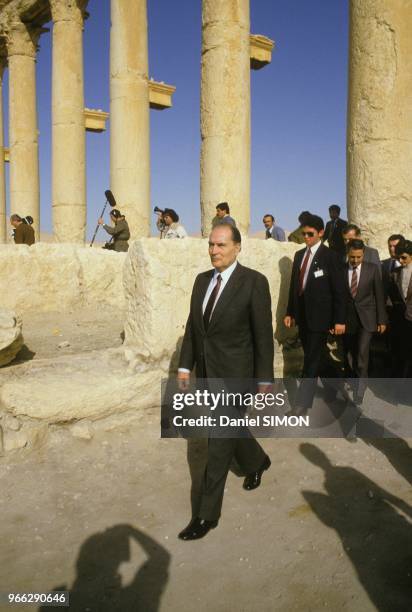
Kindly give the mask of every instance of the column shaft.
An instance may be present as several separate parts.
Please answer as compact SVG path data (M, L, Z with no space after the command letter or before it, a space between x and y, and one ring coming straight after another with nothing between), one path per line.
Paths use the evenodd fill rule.
M146 0L111 0L110 76L110 177L111 189L122 213L126 215L133 239L150 235L150 137L149 114L148 57Z
M6 201L5 178L4 146L3 114L3 76L5 67L7 62L6 57L0 55L0 243L5 243L7 240L7 228L8 222L6 214Z
M83 64L83 10L88 2L81 0L68 3L61 0L51 0L53 24L52 77L52 200L54 237L59 242L84 242L86 226L86 169Z
M351 0L350 11L350 48L347 153L347 191L349 220L360 225L370 243L386 252L386 239L392 233L403 233L410 235L412 224L412 40L410 32L412 20L412 3L395 0Z
M9 137L10 159L10 213L24 216L31 215L34 220L33 227L35 231L37 240L39 239L40 225L39 159L38 154L38 133L36 99L36 80L35 61L37 49L37 42L40 31L33 30L25 24L19 22L12 25L7 39L8 51L9 75Z
M200 186L202 234L206 235L210 232L211 221L215 214L218 202L227 201L230 207L231 214L236 220L241 231L247 232L250 221L250 31L249 0L203 0L202 11L203 33L202 38L201 85L201 149Z

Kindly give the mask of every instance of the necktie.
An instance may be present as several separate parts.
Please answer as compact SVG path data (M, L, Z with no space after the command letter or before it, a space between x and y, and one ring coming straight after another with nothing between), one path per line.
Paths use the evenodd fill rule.
M357 291L358 282L357 275L357 271L356 266L354 269L353 267L351 282L350 289L352 297L353 298L355 298Z
M304 260L301 269L300 267L299 282L298 294L300 297L303 293L304 287L304 279L306 270L310 256L311 252L310 249L308 249Z
M203 318L205 330L207 331L213 308L218 294L220 289L222 278L220 274L218 274L216 283L209 297L204 313Z
M396 260L394 259L391 260L390 269L390 273L393 273L395 270L395 266Z
M271 233L269 229L267 229L266 232L266 237L267 239L271 238Z

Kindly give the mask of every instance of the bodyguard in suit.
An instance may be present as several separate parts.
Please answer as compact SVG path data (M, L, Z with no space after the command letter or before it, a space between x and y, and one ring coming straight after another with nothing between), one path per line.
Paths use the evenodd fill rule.
M357 225L353 224L348 224L343 231L343 238L346 249L349 242L354 239L362 239L361 230ZM372 263L378 267L381 275L381 264L379 254L376 248L365 245L364 253L364 257L363 261L368 263ZM344 261L345 265L348 262L347 253L345 250Z
M354 392L354 401L358 406L362 403L366 387L366 380L368 376L369 355L370 343L373 335L376 331L381 334L385 332L387 321L383 284L377 266L369 262L364 261L365 246L362 240L354 239L348 243L348 262L346 269L348 307L347 308L346 328L344 339L346 370L348 376L359 379Z
M315 214L305 218L305 224L302 230L306 247L295 254L290 285L288 305L284 323L288 328L297 323L304 353L303 378L313 379L313 383L304 380L300 387L296 409L297 413L304 412L311 407L316 385L316 380L320 373L322 359L325 353L328 332L341 336L345 332L346 309L346 292L342 261L334 251L322 244L324 229L323 220Z
M401 264L396 256L396 246L401 242L403 243L405 240L404 236L400 234L393 234L388 239L388 249L390 257L381 261L382 276L383 284L384 284L385 298L388 298L391 287L394 281L394 274L401 268Z
M241 237L238 229L230 224L220 224L213 229L209 238L209 253L213 269L198 275L195 281L191 298L190 312L187 322L179 360L178 383L183 390L188 383L191 369L196 365L196 377L201 378L218 378L257 379L263 382L259 391L264 392L273 380L274 349L270 292L267 278L257 271L244 267L236 261L241 248ZM198 514L178 536L184 540L200 539L217 525L220 515L225 484L231 462L234 457L246 476L243 486L247 491L259 486L263 472L270 467L270 460L256 440L251 437L226 439L212 437L208 441L208 457L202 487Z
M341 210L339 206L334 204L329 207L329 214L331 220L327 222L322 240L324 241L328 241L329 248L336 252L342 256L345 254L345 246L342 233L347 225L347 221L340 219L340 214Z
M386 375L394 378L400 377L403 369L403 360L401 354L404 312L404 302L398 284L398 277L401 272L402 266L396 255L396 249L399 244L405 242L404 236L397 234L393 234L388 239L388 249L390 257L381 261L382 278L386 303L386 309L388 317L387 344L387 358L388 370Z

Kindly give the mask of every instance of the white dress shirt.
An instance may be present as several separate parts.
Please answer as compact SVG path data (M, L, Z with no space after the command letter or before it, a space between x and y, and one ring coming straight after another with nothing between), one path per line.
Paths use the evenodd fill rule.
M318 243L317 243L311 247L306 249L306 250L303 257L300 268L302 268L304 260L307 255L308 249L310 252L310 256L306 267L305 274L303 280L303 291L305 288L309 272L309 270L315 255L322 243L320 240Z
M211 314L212 315L215 307L221 295L224 288L229 280L237 265L236 259L231 265L222 272L219 272L215 269L214 273L210 282L203 301L202 308L202 314L204 314L209 298L217 282L217 277L220 273L222 279L219 291L215 299L213 307ZM178 368L178 372L190 372L190 370L183 368Z
M222 272L219 272L215 269L214 273L207 290L203 301L202 308L202 314L204 314L209 298L217 282L217 278L220 273L221 279L220 288L215 300L211 315L221 295L224 288L229 280L237 265L236 259L231 265Z

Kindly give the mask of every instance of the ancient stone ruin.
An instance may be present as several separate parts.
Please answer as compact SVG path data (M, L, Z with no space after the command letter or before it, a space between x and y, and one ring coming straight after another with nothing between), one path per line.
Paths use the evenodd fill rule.
M39 169L35 71L39 38L52 20L53 58L52 91L52 188L54 240L62 244L70 234L75 245L0 246L1 275L0 282L3 305L20 313L110 304L125 312L125 341L120 349L36 361L0 371L0 407L3 449L11 450L40 442L57 426L70 427L75 435L90 437L97 426L112 428L125 419L140 418L143 408L159 405L161 377L173 371L188 310L190 291L195 275L209 265L204 240L162 241L149 237L150 199L150 169L149 152L150 108L169 108L174 87L150 81L148 65L146 0L111 0L110 75L110 186L128 219L134 241L127 256L85 248L86 204L85 129L102 130L109 114L85 108L83 89L82 33L85 23L87 0L0 0L0 76L9 71L9 123L10 213L24 211L36 220L38 235L40 215ZM408 28L412 20L412 3L393 0L351 0L347 166L349 218L363 227L372 244L382 249L393 217L398 231L408 234L412 225L412 39ZM260 69L271 61L273 42L264 36L250 34L249 0L202 0L201 125L200 200L203 235L207 235L216 204L223 199L236 203L232 210L244 235L250 224L250 69ZM277 345L276 374L284 374L284 350L294 351L293 336L281 325L295 244L244 239L240 261L264 271L271 285ZM6 242L6 205L4 165L0 169L0 242ZM0 150L6 148L0 126ZM0 95L0 123L2 127L2 111Z

